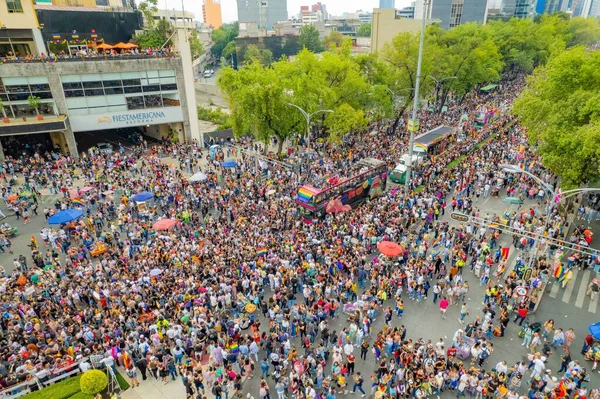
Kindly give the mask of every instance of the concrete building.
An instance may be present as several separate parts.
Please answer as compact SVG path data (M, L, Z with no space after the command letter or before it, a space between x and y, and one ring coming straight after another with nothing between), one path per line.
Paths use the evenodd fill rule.
M205 25L210 26L214 29L217 29L221 27L223 23L222 20L222 16L221 5L220 0L205 0L202 7L203 13L203 20Z
M147 135L157 139L165 137L176 138L182 141L203 140L198 130L197 113L189 47L185 45L186 35L176 35L175 41L180 49L180 57L157 58L145 56L130 56L126 58L98 59L71 59L50 63L26 63L7 61L0 69L0 96L6 116L0 124L0 137L37 134L47 134L53 144L78 157L77 138L79 132L91 133L129 127L137 128ZM40 118L28 105L27 98L31 95L39 97L42 101L39 108ZM0 159L5 155L0 150Z
M358 15L358 17L359 21L363 24L372 22L372 12L368 12L368 11L366 12L360 12Z
M591 5L590 6L588 17L593 17L600 18L600 0L593 0Z
M312 5L311 8L311 9L313 12L320 11L323 17L323 19L325 22L328 18L329 17L327 11L326 5L321 3L322 2L317 2L317 3Z
M288 21L287 0L237 0L238 20L241 23L256 23L260 29L264 29L271 30L276 22Z
M485 23L487 18L488 0L430 0L428 8L427 17L429 19L439 20L441 27L447 29L469 22ZM425 0L417 0L415 4L415 8L414 19L422 19L424 4Z
M395 0L379 0L379 7L380 9L389 8L394 9L395 7Z
M373 15L371 33L371 51L376 52L382 50L385 44L391 42L394 37L401 33L408 32L419 32L422 24L420 20L405 18L398 16L395 9L373 9Z
M46 53L46 48L41 31L39 22L33 6L32 0L9 0L0 2L0 58L10 54L23 56L28 55L38 55L42 53Z
M414 19L415 15L415 2L413 1L411 5L397 10L397 13L399 17L405 18Z
M153 13L153 17L154 21L163 20L169 21L171 25L177 28L195 29L195 17L194 13L187 11L176 10L158 10Z

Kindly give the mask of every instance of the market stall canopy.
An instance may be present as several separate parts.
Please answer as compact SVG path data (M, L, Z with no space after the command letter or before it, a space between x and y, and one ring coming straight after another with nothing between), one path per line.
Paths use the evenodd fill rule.
M494 84L490 84L485 86L480 89L481 92L485 92L486 93L491 91L495 89L498 85Z
M114 48L114 46L104 43L103 43L99 45L98 44L97 49L105 50L109 50Z
M148 200L154 197L154 194L150 193L151 192L143 191L145 192L141 192L133 196L132 199L133 200L137 202L143 202Z
M129 49L128 44L126 43L120 42L116 44L112 47L119 49Z
M132 43L125 43L126 49L131 49L139 47L136 44Z
M153 228L158 231L170 229L178 223L178 221L173 219L162 219L160 220L159 220L153 224Z
M202 172L198 172L196 173L190 177L189 181L192 182L201 182L206 180L207 179L207 175Z
M227 168L233 168L237 166L237 162L235 161L226 161L222 163L222 167Z
M76 209L66 209L55 214L51 216L48 220L48 224L63 224L77 219L83 215L83 211Z
M377 245L378 248L381 253L386 256L391 257L395 257L401 254L402 254L403 250L401 246L398 244L393 242L387 241L380 241Z

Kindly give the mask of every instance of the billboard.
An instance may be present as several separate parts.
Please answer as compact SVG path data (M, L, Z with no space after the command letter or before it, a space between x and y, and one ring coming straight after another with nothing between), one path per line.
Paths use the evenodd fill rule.
M166 107L162 108L144 109L87 115L74 115L69 117L73 132L86 131L103 130L119 128L140 126L179 122L183 122L183 112L181 107Z

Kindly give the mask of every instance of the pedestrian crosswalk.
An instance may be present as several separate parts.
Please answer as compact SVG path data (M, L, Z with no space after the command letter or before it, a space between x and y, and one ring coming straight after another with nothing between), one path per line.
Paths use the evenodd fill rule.
M600 278L600 274L595 273L592 269L582 270L575 268L572 270L573 278L563 289L560 283L552 281L551 280L550 287L549 297L558 299L564 303L573 304L576 308L583 309L587 309L588 312L596 314L598 307L598 295L595 295L593 299L587 294L588 287L593 278Z

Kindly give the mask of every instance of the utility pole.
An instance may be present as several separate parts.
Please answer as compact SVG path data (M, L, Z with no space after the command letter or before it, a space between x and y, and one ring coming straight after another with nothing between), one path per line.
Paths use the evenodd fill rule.
M412 163L414 140L415 132L419 131L419 120L417 120L419 104L419 92L421 76L422 62L423 51L425 35L427 12L430 0L423 0L423 7L422 24L420 36L420 41L418 57L417 72L415 84L414 99L412 114L412 118L408 122L408 129L410 133L409 146L409 162L407 166L406 177L404 192L404 200L407 201L409 196L411 181Z

